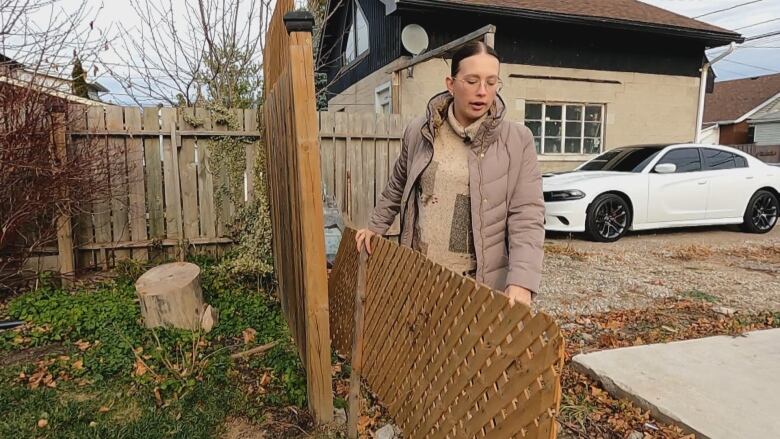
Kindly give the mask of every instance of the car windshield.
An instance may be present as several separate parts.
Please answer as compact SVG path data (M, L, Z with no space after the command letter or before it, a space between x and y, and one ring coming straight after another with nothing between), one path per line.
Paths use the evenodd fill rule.
M641 172L646 166L666 145L649 145L645 146L627 147L610 150L587 162L581 166L578 170L583 171L604 171L627 172Z

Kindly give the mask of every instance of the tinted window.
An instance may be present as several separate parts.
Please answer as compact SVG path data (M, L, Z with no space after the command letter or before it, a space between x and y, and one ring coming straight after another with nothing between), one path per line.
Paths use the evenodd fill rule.
M662 148L662 146L649 146L645 147L636 147L616 149L608 151L593 159L582 166L579 170L588 171L606 171L629 172L641 172L647 164Z
M675 164L677 168L676 173L692 172L701 170L701 162L698 149L694 148L684 148L682 149L677 149L669 152L661 158L658 164L663 164L670 163Z
M735 155L735 159L736 167L739 168L744 168L748 167L747 161L744 157L737 155Z
M702 149L705 160L706 169L713 170L732 169L736 167L735 154L729 152L707 148Z

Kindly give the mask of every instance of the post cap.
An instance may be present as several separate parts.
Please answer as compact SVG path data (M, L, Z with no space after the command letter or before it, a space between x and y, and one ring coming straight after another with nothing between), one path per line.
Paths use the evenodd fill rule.
M297 32L312 32L314 24L314 17L309 11L302 10L298 11L292 11L284 15L283 20L288 33Z

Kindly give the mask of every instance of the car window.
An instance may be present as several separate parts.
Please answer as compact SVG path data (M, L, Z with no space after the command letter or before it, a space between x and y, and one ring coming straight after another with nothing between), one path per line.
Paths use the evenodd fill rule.
M738 156L730 152L708 148L704 148L702 149L707 170L715 170L732 169L737 167L736 160ZM739 158L744 161L744 158L740 157Z
M663 164L670 163L675 164L677 168L676 173L680 173L700 171L701 169L701 159L697 148L683 148L681 149L677 149L670 151L659 160L658 164Z
M646 166L661 150L662 146L647 146L645 147L631 147L612 150L606 152L586 163L579 168L580 171L605 171L628 172L642 172Z
M747 168L748 166L747 159L742 156L738 155L735 155L735 159L736 167L739 168Z

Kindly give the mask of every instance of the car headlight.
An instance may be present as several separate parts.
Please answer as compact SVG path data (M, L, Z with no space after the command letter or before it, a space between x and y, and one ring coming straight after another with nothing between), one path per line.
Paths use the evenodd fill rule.
M548 191L544 192L544 201L548 202L576 200L584 198L586 194L580 190L568 190Z

